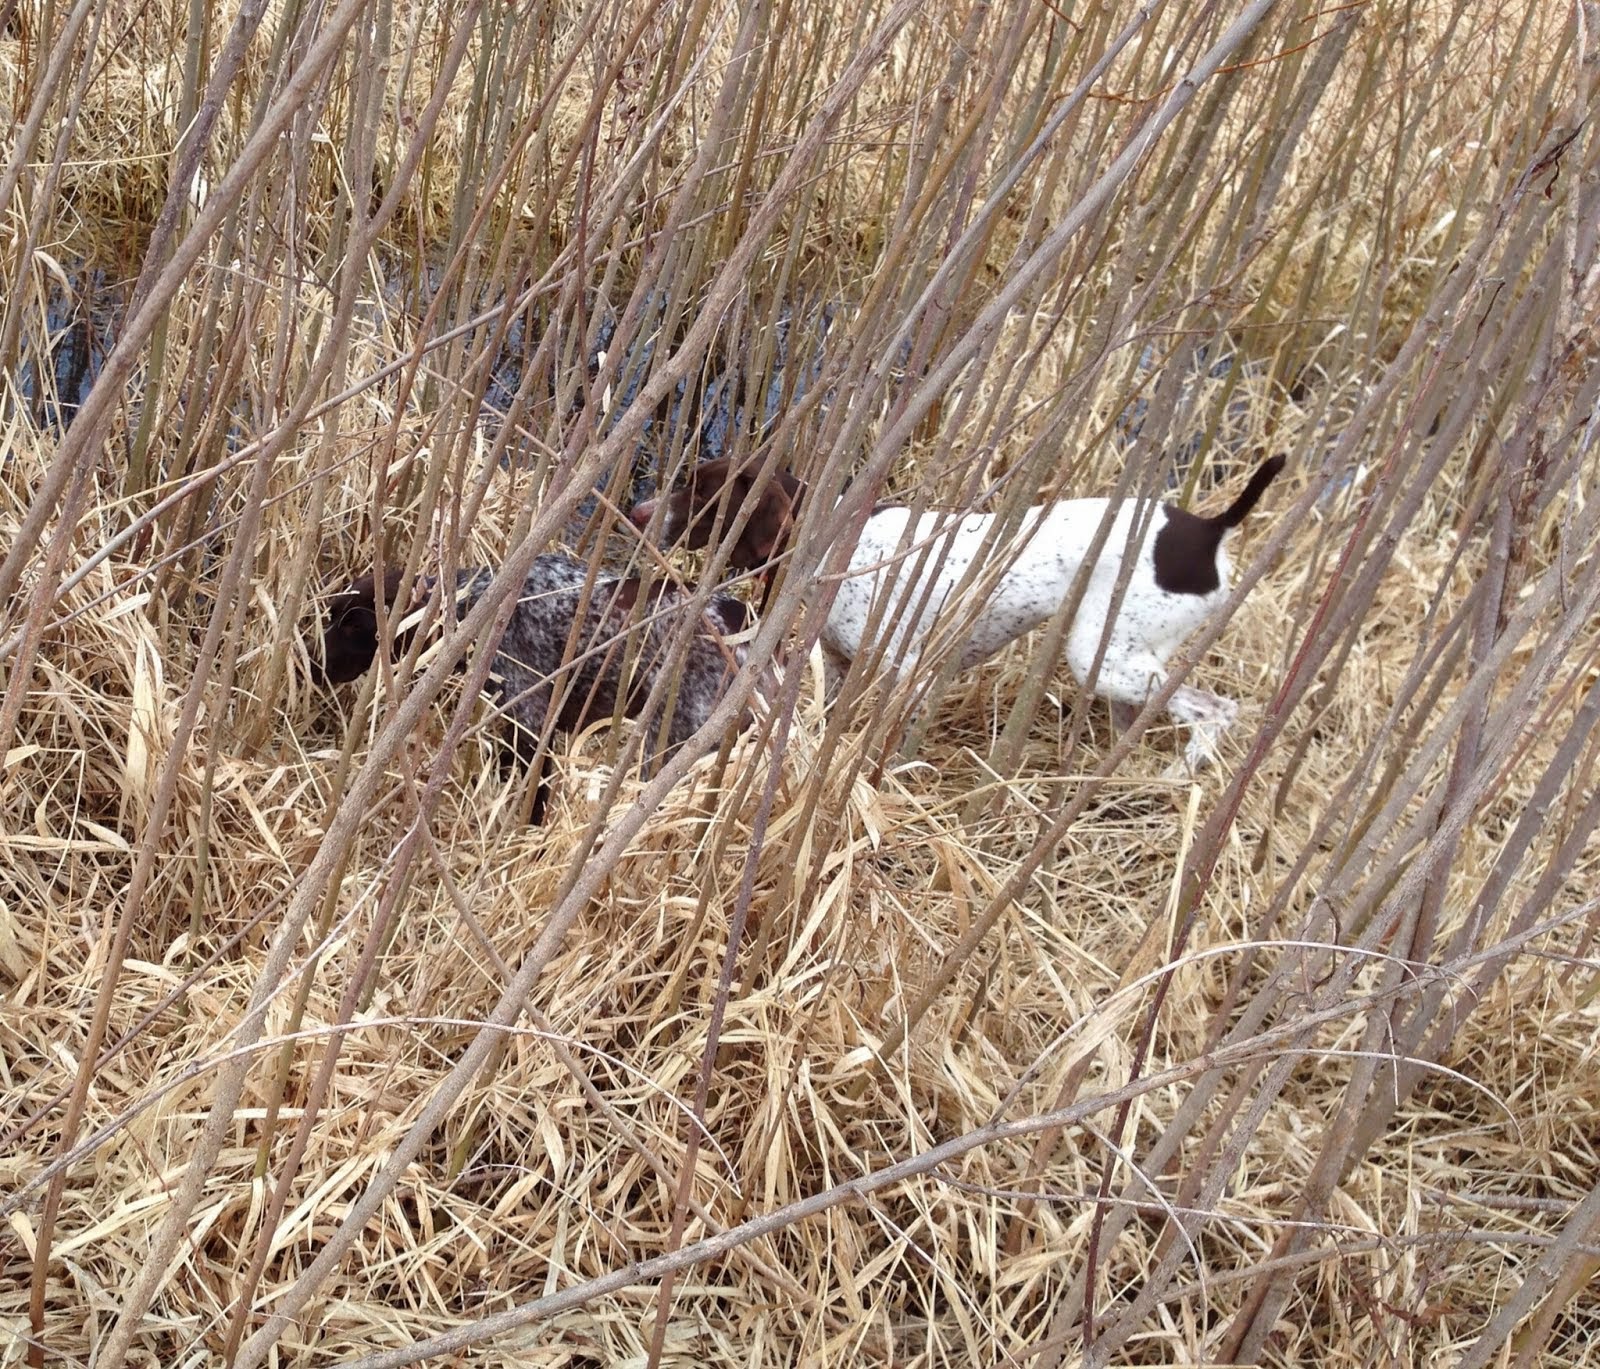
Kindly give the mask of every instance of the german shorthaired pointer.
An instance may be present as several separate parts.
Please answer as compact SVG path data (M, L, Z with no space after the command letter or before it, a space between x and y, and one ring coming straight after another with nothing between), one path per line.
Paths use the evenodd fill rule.
M1109 701L1120 726L1165 682L1167 661L1229 594L1230 565L1222 544L1224 535L1243 521L1284 466L1281 454L1262 463L1233 505L1208 518L1163 503L1154 510L1134 500L1074 499L1043 506L1025 519L1017 539L1023 543L992 588L958 651L961 668L968 668L1050 619L1067 594L1108 509L1112 523L1065 639L1065 660L1080 684L1087 678L1102 637L1125 553L1135 561L1096 680L1095 693ZM945 605L988 538L995 515L924 513L909 537L910 552L896 556L912 512L901 505L873 510L823 629L823 646L836 662L847 663L875 643L863 641L875 595L888 592L886 662L899 677L912 673ZM681 491L637 505L629 517L641 529L658 520L660 538L705 547L717 526L729 526L752 494L760 466L719 459L695 466ZM759 570L784 551L807 488L787 472L775 472L730 553L730 565L739 570ZM1215 756L1218 740L1236 715L1236 703L1187 684L1176 689L1167 706L1173 718L1191 729L1184 759L1190 771ZM1013 548L989 548L985 559L1000 559ZM1167 774L1180 777L1185 766L1174 763ZM1144 529L1130 547L1137 518Z
M674 584L653 585L639 621L633 619L642 581L599 571L584 603L588 565L562 554L545 554L535 559L491 664L500 707L507 720L511 746L502 754L532 764L553 703L559 704L551 729L570 733L613 715L620 694L625 717L638 718L670 655L691 595ZM730 594L714 592L682 658L672 715L664 730L659 713L646 723L644 757L668 757L704 724L745 658L746 647L722 639L751 625L748 606ZM374 576L361 577L329 604L320 663L312 662L318 682L338 684L355 679L373 665L378 645ZM460 571L454 603L461 617L491 583L493 570ZM397 610L402 617L425 603L437 580L421 576L408 603ZM548 793L540 767L531 815L534 825L542 823ZM401 571L392 568L384 577L385 606L394 612ZM409 643L410 631L395 632L396 659Z

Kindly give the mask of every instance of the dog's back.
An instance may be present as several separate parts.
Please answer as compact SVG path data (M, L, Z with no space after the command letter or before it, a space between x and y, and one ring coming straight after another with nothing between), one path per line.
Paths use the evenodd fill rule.
M691 628L684 625L692 594L673 585L655 584L640 605L641 582L601 570L591 578L589 565L557 552L535 558L496 649L492 670L503 711L518 728L535 735L543 731L551 705L558 702L555 730L574 731L615 714L620 697L624 716L638 717L662 670L670 664L679 635L688 632L670 723L649 728L647 754L669 754L704 723L744 659L744 647L724 643L723 636L748 623L748 608L733 596L717 591ZM375 580L368 574L331 603L317 673L332 684L353 680L371 666L378 647ZM486 568L459 571L453 609L463 617L488 588L496 571ZM399 574L391 570L384 586L385 608L395 613ZM420 605L433 585L425 579L411 602ZM410 630L402 630L395 639L397 653L405 647Z

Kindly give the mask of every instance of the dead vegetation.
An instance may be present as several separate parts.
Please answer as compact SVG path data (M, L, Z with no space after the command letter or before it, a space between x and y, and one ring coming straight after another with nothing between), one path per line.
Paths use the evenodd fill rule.
M1166 7L695 6L604 0L578 7L0 4L0 508L0 1362L135 1364L613 1364L1586 1364L1600 1320L1595 967L1600 584L1596 577L1596 9L1590 1ZM786 685L763 728L646 781L627 767L628 730L594 729L565 751L548 826L525 828L472 680L501 592L428 655L331 696L306 685L302 644L325 590L382 552L413 567L506 562L505 589L546 546L651 565L606 510L684 463L709 433L727 454L762 449L848 500L812 505L754 655L787 643ZM1161 722L1119 738L1032 641L940 686L921 720L856 676L829 710L806 655L829 550L856 498L1010 510L1055 494L1161 492L1214 505L1265 450L1292 461L1233 555L1247 594L1197 651L1197 675L1247 706L1222 772L1178 788L1157 780L1175 742ZM59 360L86 340L92 388Z

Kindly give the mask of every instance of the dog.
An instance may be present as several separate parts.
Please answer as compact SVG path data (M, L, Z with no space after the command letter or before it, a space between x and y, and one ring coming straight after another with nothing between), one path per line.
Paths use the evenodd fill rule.
M1165 683L1167 661L1229 596L1231 569L1222 540L1247 517L1286 463L1278 454L1258 467L1237 499L1219 515L1203 516L1163 503L1151 511L1148 501L1081 498L1040 506L1025 516L1017 538L1023 544L992 586L957 647L961 669L969 668L1050 619L1068 594L1103 521L1110 516L1110 530L1093 565L1064 644L1065 661L1080 685L1087 681L1105 629L1125 555L1134 562L1094 684L1094 693L1108 700L1120 727ZM823 628L822 647L841 666L878 643L865 638L875 598L885 595L886 664L898 678L913 674L943 610L977 557L1002 559L1011 548L986 546L996 515L924 513L906 537L913 511L889 504L872 510ZM738 510L753 503L749 517L729 556L729 565L744 572L765 569L785 550L807 494L806 486L787 471L773 472L760 499L752 499L761 469L724 458L696 465L682 490L634 506L629 518L640 530L654 526L661 541L704 548L719 527L731 527ZM1238 713L1235 702L1185 684L1167 702L1168 713L1191 730L1183 761L1190 772L1216 757L1218 741ZM1145 524L1129 546L1139 519Z
M491 671L509 735L501 760L534 766L544 728L573 734L595 721L614 717L620 697L625 717L638 719L662 671L673 663L672 645L689 610L690 591L660 581L651 587L639 618L634 613L644 586L638 578L598 572L585 599L588 564L554 552L535 558L496 651ZM745 645L724 640L752 626L749 608L733 595L716 591L696 623L681 660L671 718L646 719L643 753L647 760L666 759L703 726L747 656ZM377 582L368 573L331 601L326 616L320 661L312 661L313 679L328 686L353 681L371 667L378 649ZM425 602L437 583L433 577L419 577L409 602L398 606L401 572L390 568L383 580L384 606L401 620ZM463 616L491 584L493 569L461 570L454 599L457 618ZM541 825L549 797L540 759L530 822ZM401 624L394 634L394 658L402 656L413 630Z

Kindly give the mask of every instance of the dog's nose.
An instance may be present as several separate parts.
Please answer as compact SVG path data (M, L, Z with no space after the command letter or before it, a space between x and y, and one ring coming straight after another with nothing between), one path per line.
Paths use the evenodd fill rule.
M654 513L657 500L648 500L635 505L629 515L630 520L634 525L642 530L648 525Z

